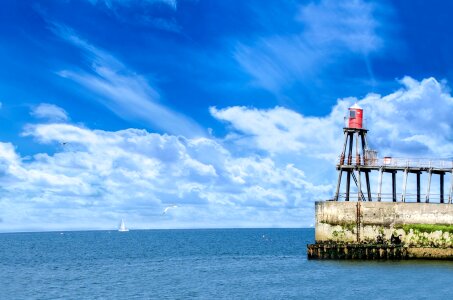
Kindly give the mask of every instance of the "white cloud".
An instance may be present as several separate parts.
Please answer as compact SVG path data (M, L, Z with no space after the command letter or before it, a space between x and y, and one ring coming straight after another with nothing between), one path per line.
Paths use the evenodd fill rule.
M247 144L267 151L272 154L287 153L304 153L311 156L331 159L339 140L338 131L342 124L344 111L347 107L347 102L342 102L332 112L329 116L324 118L306 117L294 111L281 107L265 110L260 110L252 108L240 107L231 107L226 109L218 110L215 107L210 109L212 115L218 119L229 122L234 130L238 131L239 135L231 134L227 139L235 140L245 146Z
M196 122L185 116L164 106L161 102L162 100L158 91L151 86L146 79L130 70L118 60L107 52L101 50L81 39L69 29L61 26L55 25L54 30L56 34L76 46L85 53L91 69L88 71L63 70L58 73L61 77L68 78L89 91L94 95L96 100L122 118L136 122L138 121L142 123L172 134L188 136L205 136L205 131Z
M127 218L131 226L160 227L216 227L247 226L253 222L257 226L270 226L274 224L309 224L310 220L302 220L293 210L310 210L311 203L303 200L315 192L325 196L331 187L309 183L305 178L304 172L293 165L279 163L269 158L252 155L238 157L224 147L221 141L204 138L188 138L150 133L144 130L130 129L115 132L92 130L69 124L55 123L29 125L23 133L41 143L58 145L54 155L39 153L29 159L20 156L9 143L0 143L0 158L3 186L3 199L0 203L6 227L19 229L27 224L38 228L80 228L87 224L93 227L105 228L114 224L123 216ZM168 216L161 217L162 208L173 202L181 207ZM292 216L283 221L276 219L279 214ZM64 147L57 144L60 140L68 141ZM16 214L17 207L21 207L23 214ZM45 215L47 224L39 218ZM78 217L80 224L75 224Z
M451 157L453 153L452 135L453 123L451 116L453 109L453 100L447 87L433 78L418 81L409 77L405 77L400 81L403 86L400 90L387 96L369 95L358 103L367 110L368 125L374 146L385 153L395 155L410 155L420 157L432 156L437 157Z
M331 160L338 156L343 140L342 129L347 108L356 102L365 109L366 123L371 132L368 134L370 145L381 151L384 155L417 156L429 156L450 157L453 153L453 146L451 139L453 122L451 116L453 109L453 100L446 86L432 78L419 81L409 77L405 77L399 82L403 85L400 90L385 96L370 94L363 99L349 98L339 100L326 117L308 117L282 107L265 110L242 107L231 107L219 110L211 107L211 113L215 118L227 122L235 134L231 134L226 138L237 144L246 145L264 150L271 154L293 153L310 157Z
M68 120L68 116L66 111L62 108L56 105L52 104L44 103L42 103L32 109L31 114L33 116L37 118L46 119L50 120L51 121L66 121Z

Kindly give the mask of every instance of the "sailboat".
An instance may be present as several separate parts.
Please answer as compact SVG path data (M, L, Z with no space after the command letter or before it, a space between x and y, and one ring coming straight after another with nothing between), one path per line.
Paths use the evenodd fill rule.
M122 218L118 231L121 232L128 232L129 230L130 229L126 228L125 224L123 219Z

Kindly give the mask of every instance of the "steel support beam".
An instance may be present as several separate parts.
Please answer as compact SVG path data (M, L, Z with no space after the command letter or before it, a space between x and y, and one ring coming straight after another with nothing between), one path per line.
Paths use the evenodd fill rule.
M356 148L355 146L356 150L356 165L361 165L361 158L359 150L359 134L357 131L356 136ZM358 172L360 173L360 171ZM360 178L360 174L359 175Z
M394 170L392 173L392 201L395 202L397 201L396 190L396 173Z
M341 167L340 167L337 183L336 191L334 200L337 201L338 201L340 188L342 176L342 171Z
M403 189L401 199L402 202L405 202L406 198L407 179L408 177L408 170L406 169L403 174Z
M420 184L420 176L421 176L420 172L417 172L416 175L416 186L417 200L416 200L419 204L421 201Z
M350 193L350 186L351 176L351 172L349 169L347 172L346 190L345 201L349 201Z
M444 176L445 174L443 173L438 174L440 175L439 182L440 180L440 203L444 203Z
M347 164L350 165L352 164L352 158L353 142L353 133L348 133L349 137L349 144L348 159Z
M378 195L377 195L379 203L381 200L382 185L383 169L384 168L380 168L379 170L378 185Z
M453 185L453 168L451 171L451 177L449 196L448 203L451 204L452 202Z
M358 169L358 201L361 201L363 196L362 194L361 187L361 175L360 166Z
M432 169L429 169L428 176L429 176L428 179L428 183L426 196L425 201L427 203L429 203L430 194L430 190L432 174Z
M368 201L372 201L371 190L370 184L369 171L366 171L365 174L366 183L367 187Z
M349 144L347 164L350 165L352 164L352 158L353 140L353 133L348 132L347 134L349 138ZM350 195L350 188L351 174L351 170L348 170L347 173L346 192L345 201L349 201Z

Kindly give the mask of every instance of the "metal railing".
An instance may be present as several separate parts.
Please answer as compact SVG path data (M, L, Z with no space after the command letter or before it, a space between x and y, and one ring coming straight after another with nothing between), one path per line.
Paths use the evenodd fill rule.
M387 167L412 168L432 168L449 169L453 169L453 160L443 160L421 159L413 159L393 157L373 158L366 158L360 157L353 157L348 161L348 157L339 157L338 163L341 165L358 165L382 167Z
M426 194L422 193L421 192L419 200L420 203L439 203L443 199L443 203L451 204L453 199L450 195L444 193L443 198L440 196L442 194L430 193L429 198L426 198ZM371 193L371 198L373 202L379 201L384 202L393 202L394 198L392 193L380 193L382 194L375 193ZM402 193L397 193L396 195L395 202L417 202L417 194L413 193L406 193L404 198ZM350 192L349 201L356 202L359 198L358 191L354 192ZM338 201L345 201L346 197L346 193L340 193L338 196ZM366 199L368 202L368 195L366 191L361 193L360 199Z

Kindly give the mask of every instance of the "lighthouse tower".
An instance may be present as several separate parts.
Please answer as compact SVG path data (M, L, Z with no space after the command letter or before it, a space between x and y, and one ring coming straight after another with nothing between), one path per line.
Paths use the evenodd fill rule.
M366 199L362 192L361 174L364 173L365 175L367 195L368 201L371 201L371 195L369 175L370 170L366 168L364 169L360 166L365 166L369 160L369 152L367 146L366 135L368 130L364 128L364 114L363 109L357 104L355 104L348 109L348 114L345 118L345 126L343 129L345 138L343 148L337 168L339 172L337 186L334 200L337 201L344 195L344 200L349 202L350 198L351 177L352 177L357 188L358 192L358 201L366 201ZM346 190L344 194L340 194L340 189L343 173L346 173Z

